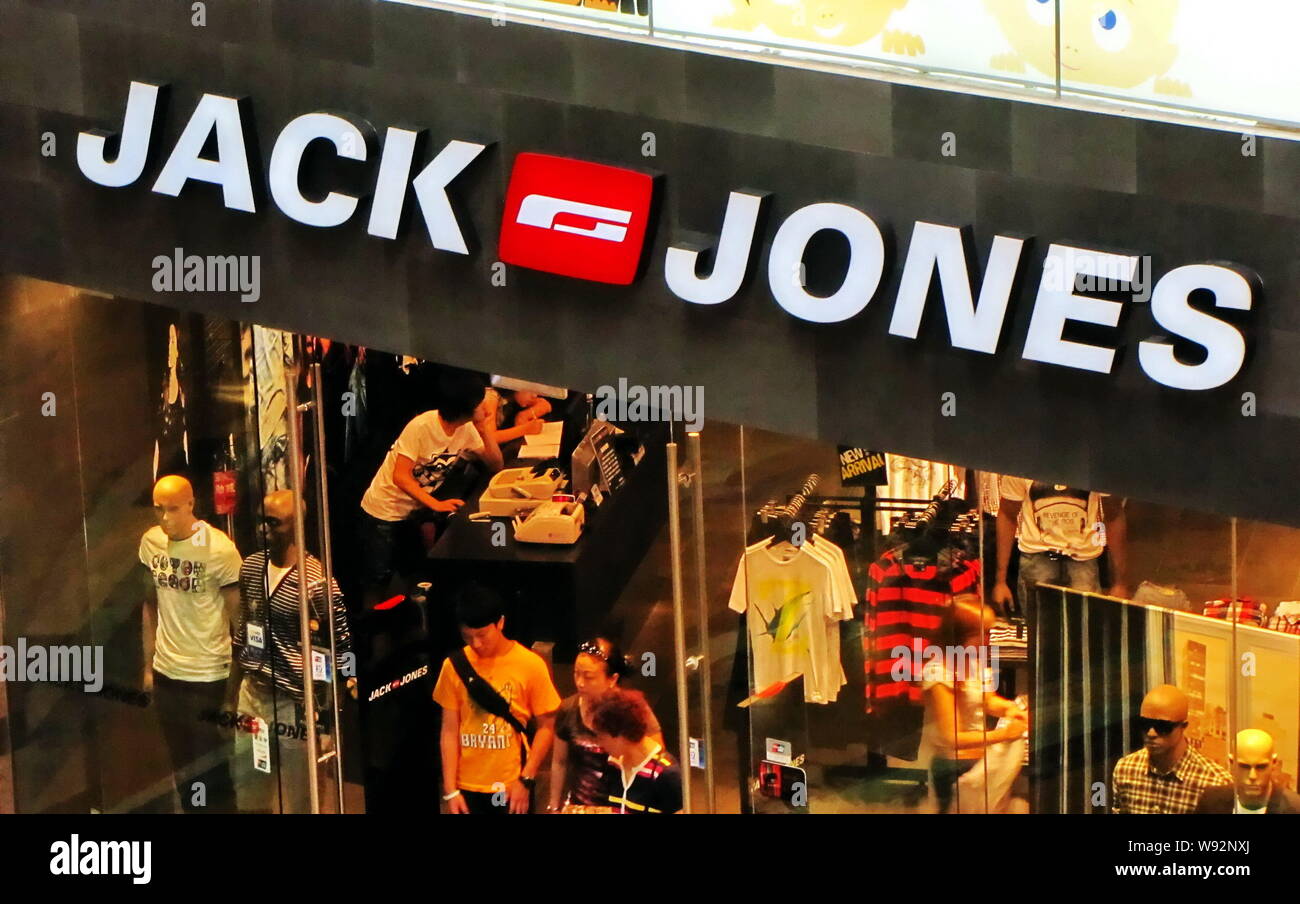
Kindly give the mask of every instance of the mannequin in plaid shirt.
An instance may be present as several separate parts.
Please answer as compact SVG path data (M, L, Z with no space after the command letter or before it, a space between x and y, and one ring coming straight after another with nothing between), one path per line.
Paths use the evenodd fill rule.
M1188 745L1185 735L1189 701L1184 693L1172 685L1161 685L1150 691L1142 701L1139 720L1143 741L1143 748L1120 759L1115 766L1112 781L1112 813L1177 814L1194 813L1206 788L1232 784L1232 778L1223 767L1209 760Z

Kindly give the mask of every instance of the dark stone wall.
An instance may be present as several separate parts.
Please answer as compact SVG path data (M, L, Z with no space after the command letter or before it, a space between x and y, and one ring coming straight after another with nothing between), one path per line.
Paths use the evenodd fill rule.
M1300 525L1300 494L1292 462L1300 444L1299 301L1300 144L1259 138L1257 156L1245 157L1235 134L962 95L653 47L364 0L210 0L205 28L190 25L190 4L173 0L0 0L0 204L0 270L587 389L616 381L702 384L708 417L1054 480L1177 505ZM75 134L90 126L116 127L131 78L161 79L173 85L160 147L167 151L202 91L250 96L263 160L283 123L301 113L328 108L364 116L381 132L390 123L430 128L434 148L453 137L497 143L459 185L481 248L467 259L435 252L419 228L392 243L365 235L365 205L354 221L326 232L295 224L262 199L256 215L226 211L215 190L192 186L178 200L148 191L161 159L133 186L115 191L90 184L75 169ZM891 224L900 263L915 218L972 227L981 260L996 232L1036 235L998 356L953 352L939 316L914 343L886 335L898 277L896 268L865 311L847 323L821 327L793 320L772 301L764 277L715 310L691 307L667 293L661 274L664 248L692 231L715 232L728 189L753 186L776 193L765 238L787 213L812 201L836 200L859 206ZM1185 263L1228 259L1257 271L1265 289L1250 319L1253 355L1242 375L1222 391L1194 394L1157 388L1137 367L1135 343L1157 331L1145 306L1135 304L1118 331L1120 372L1104 377L1020 360L1043 250L1054 240L1151 254L1157 275ZM656 169L667 176L649 272L632 288L615 289L514 269L505 288L490 282L503 193L515 152L545 151ZM263 295L254 305L230 296L155 295L149 262L179 245L192 254L261 254ZM327 161L310 178L361 178ZM40 156L40 135L57 136L57 157ZM940 417L941 396L956 392L956 417ZM1258 416L1242 416L1242 393L1256 393ZM657 157L641 157L643 133L655 133ZM956 134L957 156L940 154L945 132Z

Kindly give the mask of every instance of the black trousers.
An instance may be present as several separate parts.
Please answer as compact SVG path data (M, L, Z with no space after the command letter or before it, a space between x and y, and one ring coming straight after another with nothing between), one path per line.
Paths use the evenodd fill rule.
M935 756L931 764L931 775L940 813L949 813L958 779L976 765L982 762L981 758L961 760Z
M233 733L221 727L218 718L223 703L226 681L202 682L177 681L154 670L154 698L173 773L173 780L184 813L231 813L236 811L230 761L233 754ZM195 805L195 782L203 783L202 806Z
M380 520L362 511L358 529L363 591L366 609L370 609L394 589L392 583L395 576L405 577L418 570L425 559L421 525L432 523L438 532L444 527L448 516L425 509L416 512L401 521L392 522ZM405 592L406 587L399 587L396 592Z

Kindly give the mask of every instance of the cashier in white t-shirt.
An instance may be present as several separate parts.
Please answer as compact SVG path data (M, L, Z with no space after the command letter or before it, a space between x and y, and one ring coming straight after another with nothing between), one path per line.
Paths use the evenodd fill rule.
M441 405L412 419L394 442L363 497L361 534L366 606L372 608L387 590L395 571L398 529L404 521L418 517L423 512L452 513L464 505L464 500L435 498L450 469L462 458L477 458L491 471L499 471L503 464L502 454L487 421L490 415L484 403L486 383L470 372L457 372L440 380Z
M1000 484L1000 504L997 519L997 582L992 596L1005 613L1013 598L1006 579L1013 542L1019 550L1019 606L1024 611L1031 589L1040 582L1084 591L1100 592L1099 562L1103 551L1110 550L1110 586L1106 592L1114 597L1129 598L1125 578L1127 527L1123 501L1098 492L1004 475Z

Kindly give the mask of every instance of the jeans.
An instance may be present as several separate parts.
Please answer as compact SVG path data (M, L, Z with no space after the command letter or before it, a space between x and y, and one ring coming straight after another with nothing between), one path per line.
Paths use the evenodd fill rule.
M509 815L508 806L497 806L493 804L494 794L486 792L477 792L462 790L461 794L467 805L471 815Z
M261 680L245 675L240 688L238 711L241 717L252 716L262 719L270 733L271 773L264 773L253 767L254 740L252 734L241 727L236 737L235 757L236 792L240 813L310 813L309 777L307 763L308 756L302 705L291 695ZM318 734L319 756L333 748L328 735ZM326 810L327 795L321 794L322 811Z
M1081 591L1100 592L1099 569L1100 557L1084 561L1075 560L1067 557L1057 558L1047 553L1029 553L1021 552L1019 558L1018 602L1023 613L1027 614L1034 586L1039 583L1048 583Z
M154 698L172 768L174 784L184 813L215 813L232 812L235 805L230 767L231 744L227 732L218 722L227 681L199 682L178 681L154 671Z

